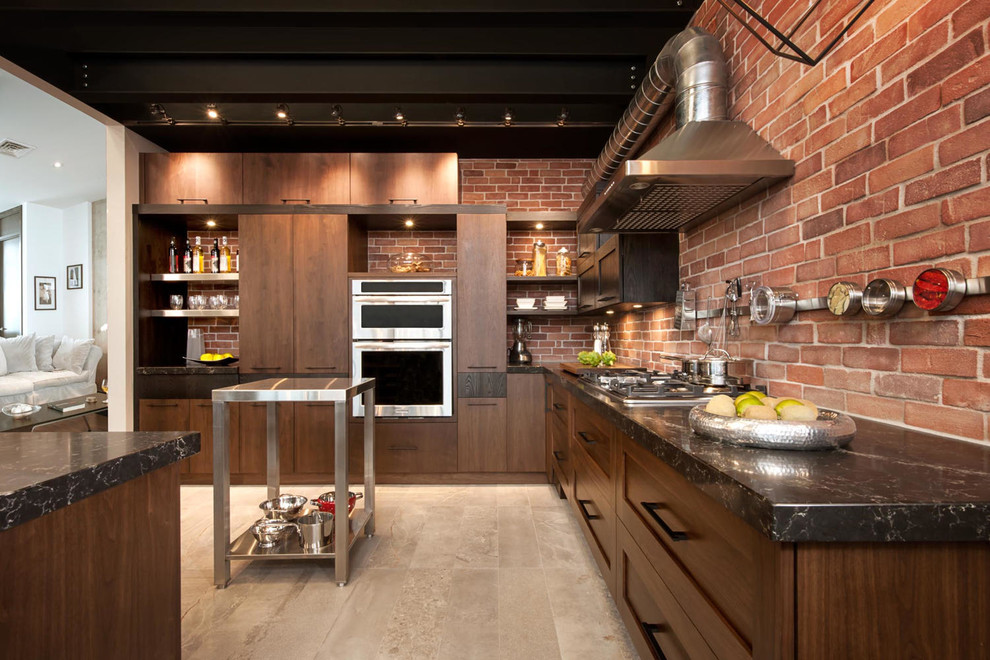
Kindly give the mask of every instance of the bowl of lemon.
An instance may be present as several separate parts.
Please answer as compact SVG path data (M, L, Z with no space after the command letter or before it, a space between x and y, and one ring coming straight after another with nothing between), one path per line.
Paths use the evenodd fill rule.
M239 360L230 353L218 354L220 353L204 353L198 358L184 357L188 361L209 366L227 366Z
M694 406L689 415L689 423L693 431L704 436L737 445L770 449L799 450L819 450L843 447L854 438L856 430L855 422L848 416L836 411L820 408L809 400L786 397L775 398L757 391L740 394L734 398L727 395L717 395L707 403Z

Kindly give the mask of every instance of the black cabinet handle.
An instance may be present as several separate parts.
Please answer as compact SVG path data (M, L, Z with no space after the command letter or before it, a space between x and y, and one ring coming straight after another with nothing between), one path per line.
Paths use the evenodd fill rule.
M147 405L150 407L156 407L160 408L167 407L178 407L178 403L148 403Z
M567 460L562 456L562 452L556 450L552 452L553 457L557 460L563 462Z
M277 366L250 366L246 368L262 370L269 370L278 369L281 367Z
M562 404L557 403L553 403L553 408L556 410L566 410L566 406Z
M656 510L662 506L661 503L641 502L641 505L661 528L671 541L677 542L687 540L688 536L686 532L680 531L674 531L659 515Z
M579 305L579 309L581 309L593 307L593 306L594 305L590 304Z
M177 198L180 204L184 204L187 202L200 202L203 204L208 204L208 200L205 198Z
M641 621L640 625L645 636L655 656L660 660L666 660L666 657L661 648L655 636L665 630L663 624L649 624Z
M476 407L487 406L495 406L499 404L494 403L467 403L468 406Z
M618 296L606 296L597 298L598 302L603 302L614 299Z
M418 204L416 198L389 198L389 204L394 204L397 202L410 202L414 205Z
M391 451L413 451L418 450L418 446L389 445L388 448Z
M601 519L600 515L589 514L586 508L586 504L594 502L591 500L586 500L578 499L577 503L584 517L588 520L594 520Z
M491 366L481 366L471 365L473 366L468 366L468 369L489 369L493 370L497 368L497 367L493 365Z
M310 370L323 370L327 371L336 369L336 365L332 365L328 366L307 366L303 368Z
M577 435L581 437L581 438L586 444L591 445L597 444L597 440L589 439L588 434L582 431L576 431Z
M306 204L310 204L311 200L307 198L283 198L281 200L282 204L286 204L291 201L298 202L303 202Z
M578 258L583 258L589 256L591 253L588 251L583 251L578 254Z

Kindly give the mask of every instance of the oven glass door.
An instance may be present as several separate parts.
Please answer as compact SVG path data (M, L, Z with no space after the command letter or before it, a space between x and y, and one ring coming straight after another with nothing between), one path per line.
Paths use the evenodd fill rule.
M353 300L352 331L352 339L452 339L451 301L449 296L355 296Z
M449 342L428 342L399 341L395 342L355 342L353 350L353 372L357 378L376 378L375 392L376 417L439 417L452 415L452 363L451 346ZM354 415L364 415L364 407L361 398L354 398Z

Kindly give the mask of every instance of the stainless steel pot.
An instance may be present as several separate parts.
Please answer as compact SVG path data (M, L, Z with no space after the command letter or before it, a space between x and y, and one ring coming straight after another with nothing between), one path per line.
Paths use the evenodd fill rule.
M316 511L296 519L295 523L299 531L299 542L304 551L308 553L318 553L332 542L334 514L328 512Z
M728 359L719 357L706 357L698 361L699 376L714 385L724 385L728 374Z

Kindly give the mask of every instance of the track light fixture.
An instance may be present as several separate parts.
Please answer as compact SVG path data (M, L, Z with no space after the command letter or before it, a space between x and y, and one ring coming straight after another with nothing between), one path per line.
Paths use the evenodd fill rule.
M556 121L558 127L563 127L566 123L569 117L569 111L565 108L561 108Z
M283 103L276 104L276 109L275 113L277 118L284 121L289 124L292 124L291 116L287 105Z
M211 103L206 106L206 113L209 118L214 120L219 119L221 116L216 104Z
M333 105L331 109L331 117L336 120L337 124L341 126L345 125L345 120L343 114L342 107L339 105Z
M401 108L397 107L396 106L394 116L396 121L397 121L403 126L407 126L408 122Z
M171 117L168 114L164 107L160 104L156 103L152 103L150 107L150 112L152 116L171 125L175 125L175 120Z
M506 127L511 126L513 122L514 118L514 114L511 108L505 108L503 115L503 122Z
M463 108L459 107L455 114L455 119L457 127L461 127L465 126L466 120L466 113Z

